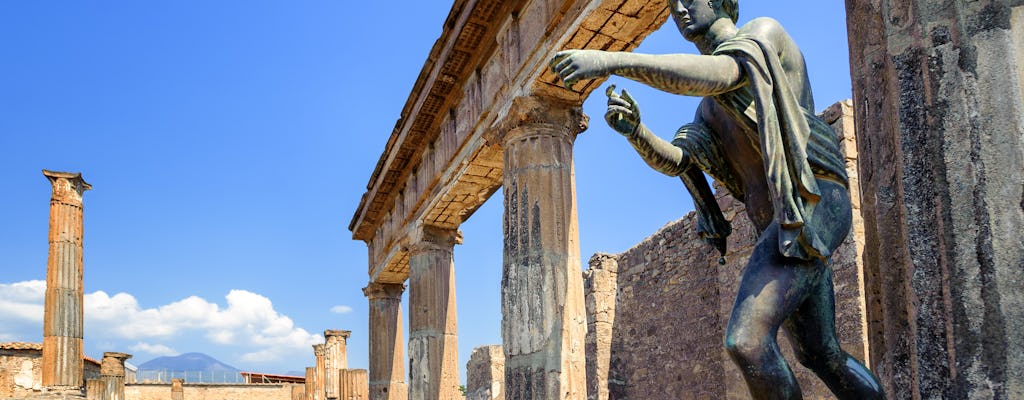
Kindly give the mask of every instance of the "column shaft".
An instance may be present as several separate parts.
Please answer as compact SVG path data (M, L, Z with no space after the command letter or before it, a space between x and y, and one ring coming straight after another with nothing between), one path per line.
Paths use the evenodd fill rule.
M578 107L531 97L517 99L507 117L504 135L504 255L502 285L502 329L506 362L506 396L511 399L582 399L586 396L584 349L585 319L580 262L572 149L575 137L585 126L586 118Z
M43 173L52 183L52 195L50 204L49 245L44 312L44 342L42 372L42 383L44 387L80 388L84 385L83 364L83 266L82 248L83 226L82 193L92 187L77 173L55 172L44 170Z
M305 396L304 396L306 400L313 400L315 390L316 372L316 367L307 367L305 371Z
M459 382L457 343L457 327L454 272L453 246L461 241L458 231L427 227L422 227L410 248L410 273L409 280L410 302L410 332L409 347L410 369L409 400L434 400L454 398L458 392Z
M325 351L325 344L317 344L313 345L314 353L316 358L314 387L313 400L324 400L326 392L325 389L326 374Z
M324 330L325 344L325 377L326 399L338 399L338 378L340 370L347 369L347 339L351 333L350 331L340 330Z
M171 400L184 400L183 387L184 379L178 379L176 378L171 380ZM303 400L301 399L292 399L295 400Z
M370 398L374 400L406 400L408 396L407 388L404 379L404 343L402 335L402 321L401 298L405 289L403 284L379 283L371 283L363 290L369 301L369 384Z
M339 371L339 388L340 400L367 400L369 397L367 369L356 369L352 370L346 369Z

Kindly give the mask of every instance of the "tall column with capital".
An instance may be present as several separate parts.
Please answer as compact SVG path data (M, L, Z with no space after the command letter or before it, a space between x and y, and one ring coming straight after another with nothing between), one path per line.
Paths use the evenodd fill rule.
M402 335L402 321L401 298L406 286L400 283L380 283L372 282L362 290L369 299L369 388L371 400L405 400L409 397L404 379L404 343Z
M119 352L105 352L101 362L101 379L104 385L102 400L125 400L125 361L133 356Z
M325 354L325 377L326 399L339 399L339 384L338 380L340 370L347 369L347 338L350 337L351 332L346 330L324 330L325 344L324 343Z
M504 149L503 189L504 193L504 253L502 284L502 332L505 355L506 397L510 399L583 399L586 395L584 346L586 321L581 271L573 161L573 146L576 135L586 128L587 119L579 106L541 97L521 97L516 99L497 131Z
M91 189L91 185L85 182L80 173L73 173L42 170L53 186L50 204L49 241L44 317L44 338L42 370L42 386L49 388L81 389L84 384L83 361L83 209L82 196L85 191Z
M457 347L457 328L453 247L461 242L461 234L456 230L425 226L416 229L409 250L410 331L409 346L410 370L409 400L435 400L456 398L459 388L459 371Z
M311 347L313 347L315 356L315 375L313 400L324 400L325 396L326 367L325 358L325 344L316 344Z

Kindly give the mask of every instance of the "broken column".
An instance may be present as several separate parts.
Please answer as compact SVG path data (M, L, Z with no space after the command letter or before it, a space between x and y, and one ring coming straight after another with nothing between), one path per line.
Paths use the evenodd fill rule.
M404 379L404 342L402 336L402 322L401 299L406 286L400 283L379 283L371 282L363 291L369 301L369 384L370 398L374 400L406 400L408 391Z
M315 387L316 377L316 367L306 367L305 372L305 400L313 400L314 398Z
M324 344L315 344L313 346L315 357L315 374L314 387L313 400L324 400L325 392L325 383L326 379L325 348Z
M102 400L104 397L104 382L100 379L86 379L86 400Z
M305 389L302 385L296 384L292 386L291 397L292 400L305 400ZM182 400L180 399L171 399L174 400Z
M434 400L454 398L458 392L459 380L457 345L457 328L453 250L454 245L462 242L459 231L426 226L417 229L409 249L410 332L409 345L410 372L409 400Z
M42 170L53 186L50 204L49 241L44 319L44 338L42 372L42 385L50 389L81 389L84 383L83 366L83 209L82 194L92 188L85 182L80 173L73 173Z
M478 347L474 349L467 365L466 400L505 400L504 388L505 360L503 349L500 345Z
M183 387L184 379L178 378L172 378L171 381L171 400L184 400ZM301 399L293 399L296 400L303 400Z
M502 333L506 358L506 396L516 399L580 399L586 395L584 348L585 318L580 259L572 150L576 135L585 129L587 119L579 106L539 97L522 97L516 99L498 130L504 150L504 255L502 283Z
M325 354L325 375L326 399L338 399L338 377L340 370L347 369L347 339L352 332L345 330L324 330L325 344L324 343Z
M586 352L590 357L586 359L586 368L588 391L587 399L598 400L608 400L610 397L608 384L609 372L611 364L611 348L615 318L616 296L618 287L617 283L618 263L615 256L601 253L594 255L589 262L590 268L584 272L585 296L588 328L586 335Z
M132 356L128 354L119 352L105 352L101 362L101 379L104 385L102 400L125 400L125 361Z
M367 400L369 397L367 369L356 369L352 370L346 369L339 371L339 388L340 400Z

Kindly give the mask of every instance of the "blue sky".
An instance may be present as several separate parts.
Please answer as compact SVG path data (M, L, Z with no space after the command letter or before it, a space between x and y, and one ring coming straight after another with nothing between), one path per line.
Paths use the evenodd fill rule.
M0 2L0 179L7 190L0 200L0 341L42 341L42 282L45 277L50 186L39 170L80 171L94 189L85 194L86 353L97 358L106 350L134 353L136 365L161 355L201 351L242 369L275 372L300 371L314 361L310 344L322 341L323 329L350 329L349 366L367 367L367 303L360 290L367 282L366 244L351 240L348 224L405 101L450 8L449 2L369 2L344 0L111 2ZM595 252L621 252L693 208L680 182L651 171L603 121L602 89L584 105L592 124L576 141L575 155L582 256L585 261ZM461 227L465 240L455 251L461 365L475 346L500 343L501 191ZM851 96L844 10L842 1L799 0L783 2L740 2L741 23L760 15L779 19L805 51L818 109ZM695 100L655 92L615 76L609 82L630 90L639 101L645 123L665 138L692 118ZM648 38L638 51L654 53L696 52L670 24Z

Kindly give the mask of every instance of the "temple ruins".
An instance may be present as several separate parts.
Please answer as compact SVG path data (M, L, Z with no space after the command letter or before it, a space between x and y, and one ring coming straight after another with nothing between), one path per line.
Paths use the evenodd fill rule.
M567 91L547 69L547 60L560 49L632 50L668 16L663 3L631 0L457 1L412 90L349 226L354 239L367 243L370 310L370 392L373 399L442 399L451 396L447 386L457 367L448 362L457 339L452 248L460 239L459 227L500 187L504 187L504 264L501 278L505 397L519 399L581 399L588 396L584 355L586 325L572 160L573 143L589 122L579 107L601 81L582 82ZM954 3L846 0L853 84L852 120L855 124L863 236L854 236L857 297L851 300L862 335L854 348L878 374L891 398L1024 398L1024 344L1012 336L1024 328L1024 293L1018 290L1024 279L1024 204L1024 36L1024 5L1018 0L992 0ZM404 382L400 300L407 283L410 299L409 380ZM654 326L615 326L619 329L658 329Z

